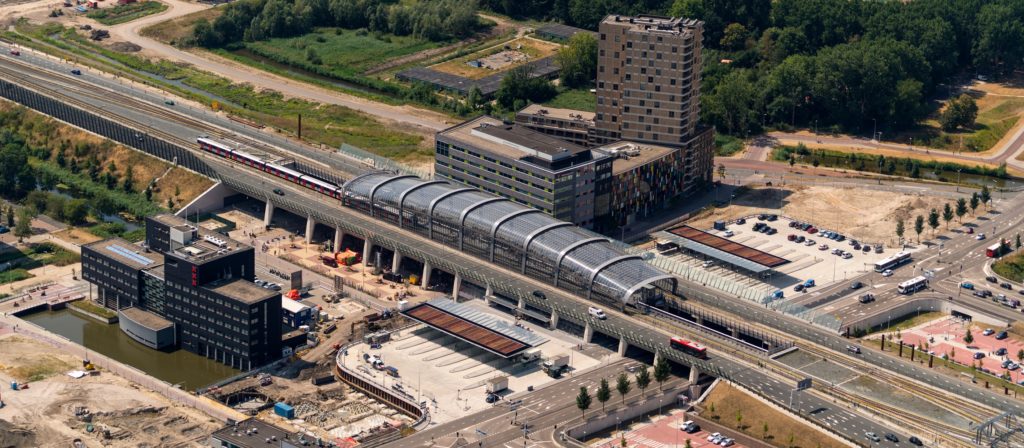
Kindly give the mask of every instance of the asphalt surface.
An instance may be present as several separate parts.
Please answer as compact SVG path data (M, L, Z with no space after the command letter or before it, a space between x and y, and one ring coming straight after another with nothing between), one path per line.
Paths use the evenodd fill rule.
M463 270L470 266L477 275L496 280L498 284L520 291L545 290L549 298L547 305L565 315L585 316L586 302L560 291L554 291L547 285L516 273L481 263L477 259L441 246L434 242L404 231L394 230L394 239L412 247L429 250L450 261L450 265ZM384 232L388 228L365 216L336 204L323 202L321 197L274 178L217 161L212 163L220 172L229 185L244 185L259 191L268 191L272 186L284 190L290 206L294 211L317 210L332 214L356 227ZM803 412L818 411L808 417L856 440L863 438L863 431L873 431L881 435L890 431L872 418L858 412L835 407L831 402L811 393L802 393L803 399L793 402ZM747 365L713 352L708 366L720 371L725 376L763 393L782 403L787 403L793 385L783 383ZM671 353L667 341L670 334L650 327L614 312L610 312L609 320L602 323L606 331L627 336L632 341L642 341L667 353ZM814 340L821 336L822 330L808 326L802 329L791 320L782 318L755 307L758 311L752 314L755 321L765 320L769 325L786 327L807 339ZM153 126L187 139L194 138L195 131L176 129L174 124L166 123L161 117L152 117ZM824 344L835 350L842 350L844 342L840 337L834 340L823 339ZM737 309L735 304L723 306L730 302L720 299L724 309L743 311L744 316L750 314L748 309ZM101 78L84 72L83 78L96 83L104 82ZM48 60L38 61L59 70L68 68ZM879 364L892 363L891 359L879 359ZM243 128L238 131L243 134L255 131ZM83 93L69 89L68 94L74 95ZM82 96L88 102L96 98ZM911 374L919 374L909 365ZM991 392L981 398L991 399ZM908 367L895 365L896 370ZM118 91L124 91L123 87L114 87ZM769 318L758 315L773 316Z

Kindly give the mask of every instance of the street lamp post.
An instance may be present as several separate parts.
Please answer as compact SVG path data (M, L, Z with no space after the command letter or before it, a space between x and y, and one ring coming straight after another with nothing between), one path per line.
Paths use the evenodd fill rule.
M875 118L873 118L873 132L872 136L874 139L877 135L877 119Z

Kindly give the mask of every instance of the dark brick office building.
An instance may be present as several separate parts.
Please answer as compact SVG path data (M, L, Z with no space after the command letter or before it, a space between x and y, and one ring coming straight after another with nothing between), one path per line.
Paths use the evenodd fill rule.
M207 231L173 215L160 215L146 219L147 238L144 247L119 239L109 239L85 245L82 250L83 278L96 286L98 301L105 307L119 311L134 307L131 313L120 312L122 328L128 335L149 346L159 349L168 344L164 336L168 324L173 326L174 345L245 371L278 359L282 354L282 325L280 293L254 285L255 258L254 249L215 232Z

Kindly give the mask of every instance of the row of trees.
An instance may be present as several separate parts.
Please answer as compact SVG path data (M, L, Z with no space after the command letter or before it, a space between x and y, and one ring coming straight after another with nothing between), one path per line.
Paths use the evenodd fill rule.
M401 36L410 35L433 41L441 41L466 37L477 31L479 25L476 0L439 0L404 2L396 2L384 0L243 0L225 6L224 13L211 23L205 20L197 21L193 34L193 43L206 47L217 47L240 41L255 41L278 37L287 37L305 34L317 27L338 27L352 29L366 28L372 31L390 33Z
M632 381L626 373L621 373L616 379L615 389L619 394L624 404L625 396L632 390L633 380L643 395L652 380L659 382L659 386L669 379L671 372L671 366L663 357L659 357L654 367L653 377L647 366L643 366L634 376ZM594 397L601 403L603 412L605 403L611 399L612 390L608 380L603 378L593 397L587 387L581 386L576 399L576 404L583 414L591 407Z
M962 224L963 218L969 211L973 217L977 208L981 205L988 207L992 198L991 193L987 186L983 186L981 192L974 192L969 200L962 198L958 198L955 204L945 203L941 211L935 208L931 209L927 216L921 215L916 216L913 223L913 230L916 234L918 243L920 243L920 235L924 232L926 223L931 228L933 233L940 225L940 219L944 222L947 229L954 217ZM906 225L903 219L897 219L895 233L902 240L906 232Z

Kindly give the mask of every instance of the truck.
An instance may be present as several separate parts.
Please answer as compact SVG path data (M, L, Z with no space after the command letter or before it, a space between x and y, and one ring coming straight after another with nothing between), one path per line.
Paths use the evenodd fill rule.
M535 361L539 359L541 355L541 350L535 348L523 352L520 356L520 362L523 364L529 363Z
M561 354L550 358L543 362L542 367L545 372L552 378L559 378L563 372L568 369L569 355Z
M486 392L489 394L494 394L498 393L507 389L508 385L508 376L499 376L487 380L486 385Z

